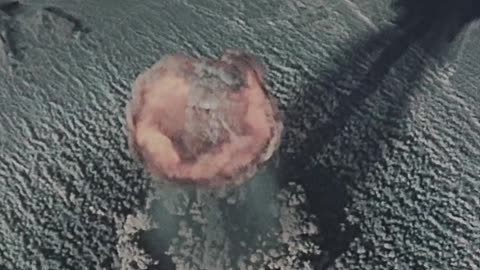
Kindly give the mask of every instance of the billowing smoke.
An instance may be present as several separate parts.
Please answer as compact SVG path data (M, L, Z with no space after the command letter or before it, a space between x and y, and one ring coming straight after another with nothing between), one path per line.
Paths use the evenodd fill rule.
M283 127L275 101L265 88L263 81L264 68L260 60L250 54L235 50L227 50L220 60L206 59L195 59L185 55L175 54L163 57L160 61L138 76L133 86L133 97L128 106L127 112L129 143L130 147L144 163L150 173L172 181L182 182L215 184L228 183L239 183L253 176L261 165L265 163L279 146Z

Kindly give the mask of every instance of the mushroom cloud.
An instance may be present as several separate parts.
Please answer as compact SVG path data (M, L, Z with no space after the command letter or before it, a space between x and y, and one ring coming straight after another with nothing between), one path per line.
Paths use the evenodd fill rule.
M182 54L165 55L161 60L139 75L134 82L131 99L127 106L127 126L129 146L133 153L140 159L151 174L167 180L184 183L212 184L239 183L252 177L257 171L273 154L280 144L283 127L275 99L267 90L263 80L265 69L261 61L253 55L239 50L227 50L220 59L195 58Z

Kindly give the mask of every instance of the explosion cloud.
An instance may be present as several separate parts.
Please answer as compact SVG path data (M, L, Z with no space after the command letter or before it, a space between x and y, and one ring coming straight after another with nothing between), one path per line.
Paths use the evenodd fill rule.
M253 176L260 166L271 157L280 144L283 126L278 108L274 99L267 91L263 82L264 66L257 58L250 54L236 50L227 50L220 60L206 59L197 59L181 54L167 55L149 69L140 74L134 83L132 99L127 108L128 135L130 148L143 162L150 173L168 180L180 182L213 184L230 183L239 183Z

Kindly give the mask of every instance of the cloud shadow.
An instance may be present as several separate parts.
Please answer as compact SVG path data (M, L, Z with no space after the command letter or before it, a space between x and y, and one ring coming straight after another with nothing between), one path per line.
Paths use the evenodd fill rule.
M434 0L399 0L393 6L398 9L399 15L392 26L373 34L364 40L352 42L333 62L340 64L330 71L325 71L325 67L318 67L317 77L306 74L307 82L302 97L285 111L286 133L286 140L294 140L301 136L295 130L289 131L290 126L297 126L301 123L310 123L311 127L305 133L305 139L292 155L285 147L281 149L281 174L286 182L293 181L299 183L306 189L310 212L316 216L322 235L318 240L324 252L320 257L310 258L318 269L324 269L332 264L336 258L346 251L353 240L361 233L358 226L348 223L345 209L351 202L348 190L355 187L357 179L362 179L382 158L381 148L388 143L388 135L396 133L405 133L397 124L404 120L409 104L409 98L415 94L412 86L421 78L427 64L440 59L466 26L480 16L480 2L472 0L439 2ZM360 150L349 146L337 146L332 142L341 137L348 142L348 124L354 117L362 139L367 137ZM340 152L345 156L355 156L359 164L334 164L325 156L333 152ZM393 67L396 69L395 77L407 83L383 85ZM367 112L362 109L372 96L380 96L383 102L370 107ZM369 118L373 115L383 115L382 121L373 121ZM370 139L383 136L382 140ZM318 107L308 110L309 105ZM418 55L418 47L422 53ZM377 133L372 138L371 133Z

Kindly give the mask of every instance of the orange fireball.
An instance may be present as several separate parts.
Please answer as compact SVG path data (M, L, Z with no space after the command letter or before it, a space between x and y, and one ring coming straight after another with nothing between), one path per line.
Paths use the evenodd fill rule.
M127 111L129 146L141 159L152 174L173 181L206 184L239 183L253 176L259 167L269 159L280 144L283 125L280 118L280 114L273 97L268 93L263 82L264 67L260 61L252 55L239 51L228 50L220 60L204 59L195 59L186 55L176 54L166 56L153 66L138 76L133 86L133 97L128 106Z

